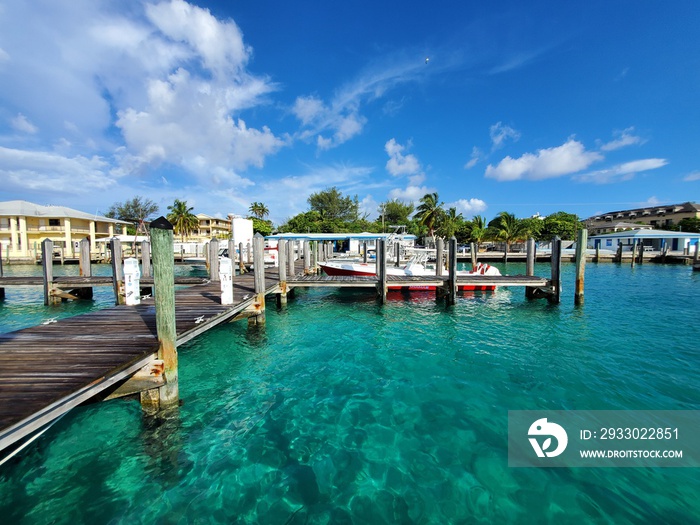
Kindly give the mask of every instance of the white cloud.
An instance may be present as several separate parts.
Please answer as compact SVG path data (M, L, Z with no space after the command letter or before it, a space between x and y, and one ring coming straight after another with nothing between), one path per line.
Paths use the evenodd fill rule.
M578 172L588 167L593 163L604 158L597 152L586 151L584 145L574 139L570 139L561 146L538 150L536 154L527 153L516 159L507 156L495 167L489 164L485 172L485 176L500 181L529 180L539 180L557 177Z
M493 150L503 147L506 141L510 139L515 142L519 140L520 136L519 132L510 126L502 124L500 121L490 127L489 131Z
M4 188L10 190L48 191L66 193L78 193L83 194L95 191L103 191L113 186L115 181L107 175L108 163L100 157L87 158L82 156L67 157L52 153L27 151L0 147L0 177L3 181Z
M690 173L683 178L683 181L689 182L696 181L700 180L700 171L695 171Z
M55 0L40 11L16 2L7 8L7 16L0 18L0 32L3 36L3 49L13 57L0 68L0 96L9 107L32 108L32 121L15 119L14 128L26 133L35 128L37 140L45 145L58 144L66 156L88 156L95 153L115 164L106 169L107 176L150 175L155 167L166 162L211 184L224 180L245 184L251 182L236 173L250 167L263 167L266 158L288 144L288 138L275 135L267 126L249 127L241 115L243 110L266 103L265 97L278 87L266 78L253 76L245 69L252 52L234 21L217 19L207 10L181 0L156 3L137 3L119 13L107 3L78 0L65 1ZM346 122L342 132L352 133L353 122ZM24 20L22 27L14 28L12 20ZM46 85L51 85L52 97L45 97ZM44 29L49 24L53 27L49 35ZM67 131L70 140L63 139Z
M399 188L392 189L389 193L389 199L396 199L407 202L411 202L415 204L419 202L421 198L427 194L435 191L434 189L423 186L416 186L410 185L403 189Z
M483 200L476 198L472 198L468 199L460 199L457 201L446 206L446 208L455 207L459 213L462 213L465 217L484 212L487 208L487 204Z
M412 154L403 154L404 150L412 144L405 146L398 144L394 138L385 143L385 150L390 157L385 166L387 171L393 176L412 175L417 174L421 168L417 158Z
M1 64L10 60L10 55L5 51L1 48L0 49L0 64Z
M661 204L661 202L656 196L652 196L643 203L642 204L642 205L647 206L657 206Z
M600 146L601 151L613 151L628 146L638 144L642 144L646 141L640 137L633 134L634 130L634 127L630 127L621 131L617 131L613 134L617 137L613 140Z
M30 122L28 118L24 114L19 113L16 117L12 119L11 124L14 129L21 132L30 134L34 134L38 132L38 128Z
M482 153L479 148L478 149L475 145L472 150L471 157L469 161L465 164L464 168L466 169L470 169L474 167L481 159L482 157Z
M607 169L577 175L574 179L580 182L594 183L599 184L605 184L630 180L638 173L660 168L668 164L667 159L651 158L632 161L620 164Z
M299 96L292 107L292 112L300 121L304 129L298 136L304 140L316 140L319 149L328 149L336 147L348 141L362 132L368 120L361 113L362 105L383 96L398 85L416 81L427 75L424 59L420 59L415 56L402 57L390 56L380 63L374 63L354 80L340 87L327 103L317 96ZM393 111L399 110L401 104L389 104ZM324 134L322 141L317 138L320 134Z

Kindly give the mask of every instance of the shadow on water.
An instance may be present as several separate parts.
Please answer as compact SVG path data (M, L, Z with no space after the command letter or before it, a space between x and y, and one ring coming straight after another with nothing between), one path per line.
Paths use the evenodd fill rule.
M180 484L188 475L194 464L183 450L184 438L180 410L179 406L153 415L143 415L142 428L140 435L144 452L148 458L147 472L165 488L171 488Z

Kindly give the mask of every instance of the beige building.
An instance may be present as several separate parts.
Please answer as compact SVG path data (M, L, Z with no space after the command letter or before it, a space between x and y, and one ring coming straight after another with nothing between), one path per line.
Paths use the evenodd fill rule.
M619 231L629 229L651 228L658 229L666 229L679 223L684 218L700 218L700 205L693 202L687 202L680 204L657 206L652 206L628 210L614 211L591 217L584 221L587 227L589 234L594 235Z
M79 252L78 244L82 239L89 238L93 254L99 252L99 248L96 244L96 240L115 236L115 225L129 223L118 220L86 213L61 206L45 206L19 200L0 202L0 242L3 260L35 260L41 253L41 242L45 239L51 239L54 243L54 250L62 250L66 258L77 257Z
M204 214L197 214L196 216L199 222L198 228L193 232L192 237L205 241L214 237L220 239L228 239L231 235L231 221L228 219L223 219L214 217Z

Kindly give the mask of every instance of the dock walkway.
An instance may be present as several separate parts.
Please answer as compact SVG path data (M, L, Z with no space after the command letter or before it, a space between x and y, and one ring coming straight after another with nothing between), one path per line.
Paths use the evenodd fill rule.
M0 451L31 434L81 403L116 386L153 361L158 348L154 299L145 299L140 306L117 306L13 332L0 334ZM234 278L234 305L220 305L220 283L214 282L190 286L176 292L176 313L177 345L185 343L205 331L232 318L250 306L254 299L253 273ZM273 293L278 286L278 271L272 269L265 272L267 293Z

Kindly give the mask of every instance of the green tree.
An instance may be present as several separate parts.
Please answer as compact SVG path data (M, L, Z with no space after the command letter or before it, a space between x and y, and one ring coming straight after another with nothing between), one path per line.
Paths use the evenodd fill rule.
M475 243L475 250L478 252L480 245L487 237L487 223L485 217L476 214L471 220L467 222L468 232L467 241Z
M541 233L544 228L544 221L537 217L532 217L530 218L525 218L521 220L527 232L527 236L539 240L541 239Z
M450 207L446 212L442 213L438 220L437 231L442 237L449 239L454 236L464 221L462 214L458 214L455 207Z
M266 220L256 217L249 217L253 222L253 227L254 233L259 233L264 236L268 236L271 235L273 228L272 221Z
M354 198L348 197L344 197L336 187L333 187L310 195L307 201L312 211L318 212L323 220L339 220L343 222L357 221L360 217L359 210L359 201L356 194Z
M132 223L135 226L127 228L127 233L134 234L139 229L146 226L146 220L153 217L158 211L159 207L154 201L140 196L137 196L122 203L119 202L112 204L104 216Z
M280 226L279 231L285 233L322 233L322 218L320 213L312 210L313 211L304 212L288 219Z
M383 225L385 229L389 225L408 225L410 221L409 218L414 211L415 207L411 202L407 204L397 199L393 199L382 203L378 208L379 215L377 222Z
M543 227L539 234L538 240L544 240L548 241L557 236L565 240L574 240L578 231L581 227L579 223L579 219L577 215L560 211L546 217L543 222Z
M680 220L677 226L680 231L685 232L689 232L700 233L700 218L684 218Z
M416 216L421 224L423 224L428 230L428 234L432 239L433 245L435 242L435 228L439 219L444 212L442 207L444 203L439 201L438 193L435 192L424 195L420 200L420 204L416 210Z
M166 207L169 211L167 218L171 223L173 225L174 233L180 235L182 243L199 225L198 219L192 212L193 208L187 206L187 202L175 198L173 205Z
M265 204L261 202L254 202L250 205L249 210L253 217L260 219L265 219L265 217L269 215L269 210Z
M500 212L498 216L489 223L489 228L494 231L496 238L505 242L504 262L507 262L507 257L510 246L513 242L526 239L528 231L525 224L513 214L506 212Z

